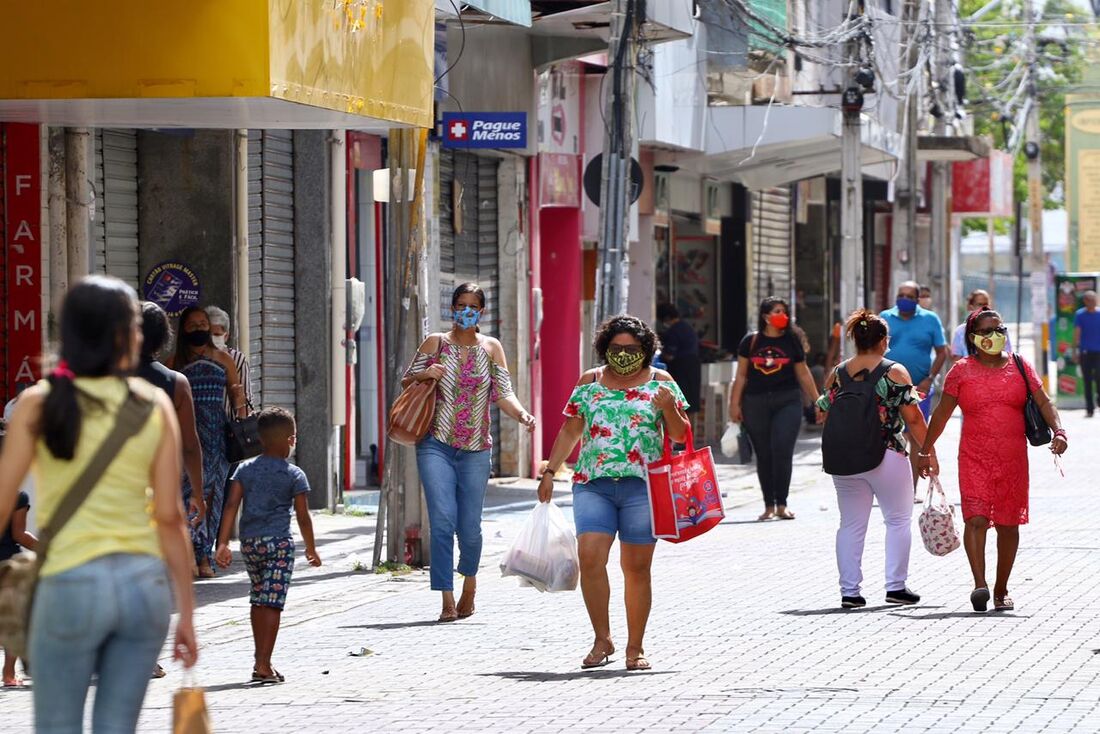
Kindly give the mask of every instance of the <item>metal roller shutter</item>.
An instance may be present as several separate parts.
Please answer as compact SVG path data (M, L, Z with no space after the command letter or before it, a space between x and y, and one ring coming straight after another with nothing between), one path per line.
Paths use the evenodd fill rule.
M752 192L753 256L755 291L758 297L777 296L789 300L792 295L792 219L791 196L789 188L775 188Z
M95 272L116 276L137 289L139 278L138 251L139 246L138 211L137 130L117 129L98 129L94 135L95 156L94 160L96 203L96 216L93 224Z
M291 410L296 410L295 365L293 161L293 140L291 130L249 131L249 256L250 368L254 395L260 406L281 406Z
M497 184L498 160L491 158L443 149L440 153L439 225L440 235L440 328L449 329L451 324L450 301L454 287L465 282L477 282L486 292L487 306L480 323L481 333L498 337L500 325L497 304L499 273L498 195ZM493 444L499 447L500 419L499 410L491 410ZM461 209L462 230L456 233L455 208ZM493 461L494 472L499 473L499 452L494 450Z

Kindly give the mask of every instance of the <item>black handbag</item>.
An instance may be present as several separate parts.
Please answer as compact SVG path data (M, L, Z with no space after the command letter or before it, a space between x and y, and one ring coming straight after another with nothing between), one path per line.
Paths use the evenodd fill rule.
M226 429L226 455L229 463L232 464L252 458L261 454L263 450L258 427L258 415L254 410L250 402L248 403L249 415L243 418L233 417L229 419Z
M1030 444L1034 446L1043 446L1052 442L1052 432L1036 403L1021 360L1018 354L1012 354L1014 361L1024 381L1027 392L1027 398L1024 406L1025 434Z

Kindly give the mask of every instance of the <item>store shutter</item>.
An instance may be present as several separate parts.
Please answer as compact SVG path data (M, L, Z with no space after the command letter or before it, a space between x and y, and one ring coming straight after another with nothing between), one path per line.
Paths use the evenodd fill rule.
M95 272L116 276L137 289L139 279L138 251L139 245L138 218L137 130L121 129L97 129L94 138L95 153L94 166L96 205L93 227Z
M500 327L497 304L499 272L498 198L497 175L499 164L497 159L443 149L440 154L440 312L440 328L450 328L450 300L455 286L465 282L477 282L486 292L487 306L480 323L481 334L498 337ZM493 442L499 446L500 422L499 410L491 410ZM461 230L456 232L455 207L461 210ZM499 472L499 452L494 451L494 472ZM456 181L460 186L456 192Z
M791 194L789 188L774 188L752 192L753 256L755 291L758 297L776 296L786 299L792 298L792 223Z
M249 135L249 267L250 367L253 393L260 407L280 406L292 410L296 409L295 370L293 158L293 132L284 130L250 130Z

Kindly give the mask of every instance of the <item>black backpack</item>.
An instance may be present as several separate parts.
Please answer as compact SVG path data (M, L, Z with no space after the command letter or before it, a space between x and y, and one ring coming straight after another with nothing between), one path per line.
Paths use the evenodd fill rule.
M827 414L822 439L823 468L826 473L838 476L850 476L875 469L883 460L886 449L879 412L879 404L875 390L877 383L896 363L885 359L873 371L863 370L861 381L848 374L847 361L838 366L836 372L839 388Z

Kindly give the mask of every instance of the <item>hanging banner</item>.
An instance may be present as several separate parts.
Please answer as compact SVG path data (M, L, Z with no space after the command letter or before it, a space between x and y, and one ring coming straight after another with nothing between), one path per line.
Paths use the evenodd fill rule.
M40 374L43 329L42 318L41 182L40 127L34 124L6 124L2 126L4 140L4 181L6 212L3 238L7 261L6 274L6 322L7 344L6 393L10 398L36 382Z
M1071 94L1066 96L1065 142L1066 146L1066 207L1069 219L1066 270L1080 272L1100 272L1100 98L1092 95Z

